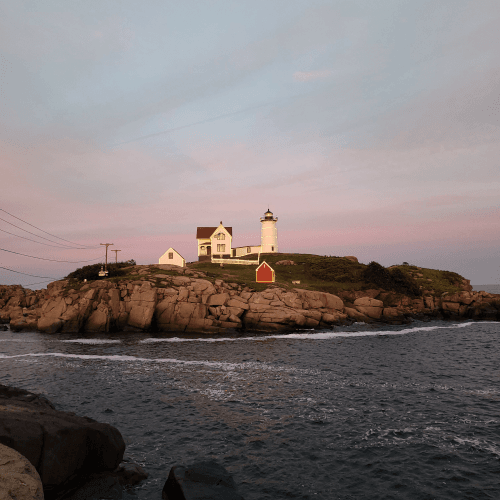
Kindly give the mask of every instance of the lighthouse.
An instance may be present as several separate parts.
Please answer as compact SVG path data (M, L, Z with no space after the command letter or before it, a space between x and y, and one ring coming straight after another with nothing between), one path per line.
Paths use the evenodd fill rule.
M261 224L261 253L274 253L278 252L278 247L277 232L276 223L278 218L273 217L273 213L269 210L263 215L265 216L260 218Z

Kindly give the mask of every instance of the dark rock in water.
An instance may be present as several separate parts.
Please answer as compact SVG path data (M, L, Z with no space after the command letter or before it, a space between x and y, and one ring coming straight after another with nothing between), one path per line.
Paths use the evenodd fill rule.
M122 460L125 448L125 444L119 431L111 425L97 422L87 417L79 417L72 413L57 411L49 401L41 396L19 389L0 385L0 443L12 448L26 457L38 471L43 485L46 500L59 497L62 492L73 487L91 474L115 470Z
M124 460L120 465L113 473L112 475L118 479L120 483L124 485L131 486L135 485L148 478L149 474L140 466L137 464L130 462Z
M96 473L86 477L84 482L67 489L60 500L99 500L103 499L112 500L122 500L123 496L123 487L128 487L133 486L146 479L149 475L140 466L134 463L124 460L113 472Z
M0 404L5 404L9 403L11 404L19 402L22 403L27 403L44 408L55 410L54 405L49 400L42 396L25 390L0 384Z
M0 331L7 331L8 329L7 325L3 324L0 324Z
M162 496L163 500L244 500L237 492L233 478L226 470L223 466L212 460L208 461L200 461L188 466L174 466L170 471L169 475L162 492Z

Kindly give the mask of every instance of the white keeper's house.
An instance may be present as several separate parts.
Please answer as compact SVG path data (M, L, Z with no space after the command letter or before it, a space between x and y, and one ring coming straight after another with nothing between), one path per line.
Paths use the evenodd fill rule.
M250 245L239 247L232 247L233 227L225 227L222 222L216 227L198 227L196 236L198 245L198 261L210 261L212 256L220 258L240 257L245 255L263 253L278 253L278 247L277 232L276 223L278 219L273 216L273 213L269 210L260 218L261 226L261 245Z

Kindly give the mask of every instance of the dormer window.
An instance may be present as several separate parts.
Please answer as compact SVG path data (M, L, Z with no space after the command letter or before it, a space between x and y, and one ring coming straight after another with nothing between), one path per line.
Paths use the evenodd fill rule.
M215 239L220 240L225 240L225 233L219 232L221 233L219 233L215 235Z

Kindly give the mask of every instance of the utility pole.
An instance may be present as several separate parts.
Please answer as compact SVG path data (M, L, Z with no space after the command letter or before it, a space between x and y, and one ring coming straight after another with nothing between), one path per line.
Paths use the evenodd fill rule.
M112 249L111 251L115 252L115 263L117 263L117 253L122 250L116 250Z
M112 244L108 243L103 244L101 243L100 245L106 246L106 253L105 268L105 272L106 276L108 274L107 267L107 260L108 246L114 245L111 243Z

